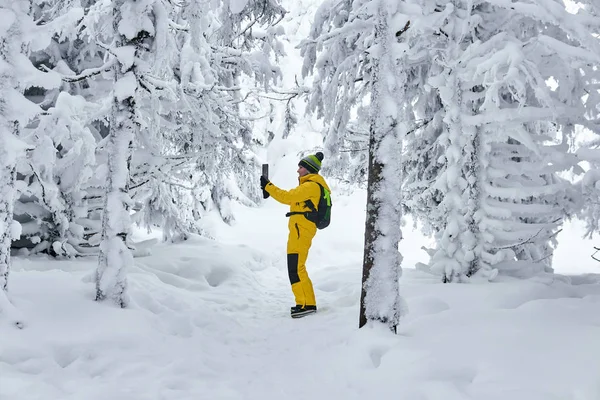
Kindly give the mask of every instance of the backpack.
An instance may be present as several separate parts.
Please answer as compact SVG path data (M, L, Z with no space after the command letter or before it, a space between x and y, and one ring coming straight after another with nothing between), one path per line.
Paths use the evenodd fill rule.
M323 229L329 226L330 222L332 202L331 199L331 192L319 183L314 181L310 181L318 184L320 188L320 196L316 211L314 206L311 201L307 201L307 205L312 211L305 213L305 217L310 221L315 223L318 229Z

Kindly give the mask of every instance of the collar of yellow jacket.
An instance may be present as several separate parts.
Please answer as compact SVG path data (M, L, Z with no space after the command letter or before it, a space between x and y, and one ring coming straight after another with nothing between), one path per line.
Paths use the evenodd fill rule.
M315 180L310 178L314 178L316 176L318 176L318 174L308 174L301 177L299 177L299 184L306 183L304 182L311 180Z

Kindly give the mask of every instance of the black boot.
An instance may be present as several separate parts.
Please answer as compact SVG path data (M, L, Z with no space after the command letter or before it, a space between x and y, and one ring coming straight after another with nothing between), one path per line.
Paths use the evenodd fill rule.
M316 306L312 306L306 305L308 306L295 305L297 306L291 307L291 317L294 318L300 318L309 314L316 313L317 309L317 307Z

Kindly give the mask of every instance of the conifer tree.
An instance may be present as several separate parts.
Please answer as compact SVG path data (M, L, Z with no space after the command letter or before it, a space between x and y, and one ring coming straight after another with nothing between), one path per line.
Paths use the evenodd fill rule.
M0 5L0 313L9 312L12 308L6 296L11 265L10 250L12 240L20 237L21 225L13 219L13 209L17 193L16 174L18 162L25 157L27 151L32 149L28 146L26 139L28 126L41 111L38 106L24 97L25 91L33 86L48 87L57 84L56 79L35 69L27 57L27 53L39 45L35 40L34 24L28 14L28 1L1 0Z
M359 328L371 321L379 321L395 331L404 310L398 282L401 274L401 256L398 250L398 243L401 239L400 176L401 136L407 127L401 121L404 117L403 99L406 76L403 70L403 55L405 50L402 36L411 25L399 2L383 0L353 2L345 1L325 1L317 11L310 38L303 43L303 52L305 59L305 74L316 68L315 86L310 102L311 110L315 110L328 124L325 149L335 153L342 142L353 111L364 101L368 102L369 157L363 274Z
M133 257L127 243L131 227L129 211L131 207L131 199L129 193L129 184L132 152L135 140L139 139L141 125L139 108L140 92L144 85L144 74L149 72L144 61L151 50L156 33L155 19L152 4L130 0L113 0L113 23L114 45L110 51L115 59L112 69L114 80L112 106L108 140L106 145L107 159L106 185L102 221L102 239L96 276L96 300L109 299L124 308L128 303L126 271L133 265Z
M449 3L421 1L422 14L417 18L410 36L411 59L415 60L413 74L420 83L412 88L407 100L413 109L413 118L425 125L407 137L404 192L406 209L436 234L437 247L432 253L430 268L447 282L464 281L475 274L491 279L498 270L516 276L524 277L550 270L553 242L561 224L576 208L578 200L570 183L557 175L572 167L576 160L567 152L575 124L585 124L585 74L572 73L572 62L584 69L593 57L594 42L581 17L569 15L561 1L534 0L510 6L501 1L490 0L474 6L469 1ZM546 82L556 80L557 88L553 90Z

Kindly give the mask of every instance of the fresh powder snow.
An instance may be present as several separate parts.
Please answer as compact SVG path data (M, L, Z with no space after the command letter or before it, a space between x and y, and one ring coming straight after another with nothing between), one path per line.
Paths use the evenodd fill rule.
M9 296L19 311L23 329L16 328L5 318L0 326L0 400L108 399L148 400L249 399L378 399L390 397L406 399L548 400L561 399L596 400L600 397L600 265L590 258L593 241L580 239L582 224L572 223L561 234L554 265L558 273L525 280L498 277L491 283L441 284L438 277L411 268L428 257L420 248L430 240L406 227L400 248L404 256L401 291L410 312L401 320L397 336L378 324L358 330L365 192L360 190L349 196L335 196L335 216L330 227L317 233L307 264L315 289L319 310L317 314L293 321L288 314L293 301L285 266L286 207L266 199L258 209L233 204L238 221L232 228L213 218L211 231L217 240L194 237L182 243L156 245L149 256L135 258L135 267L128 273L130 306L123 310L109 302L95 303L93 277L95 259L56 261L43 256L14 259ZM294 153L281 159L271 178L283 186L294 184L296 157ZM161 235L136 232L137 240Z

